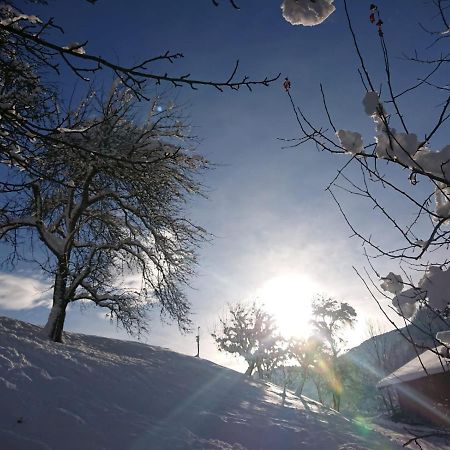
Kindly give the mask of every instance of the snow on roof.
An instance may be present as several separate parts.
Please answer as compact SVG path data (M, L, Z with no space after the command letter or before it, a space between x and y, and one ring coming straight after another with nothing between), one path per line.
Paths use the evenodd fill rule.
M421 357L416 357L386 377L377 384L378 389L400 383L422 378L435 374L449 372L450 370L450 359L442 356L447 349L443 346L442 346L435 349L426 351L419 355ZM425 367L426 371L424 370L423 366Z

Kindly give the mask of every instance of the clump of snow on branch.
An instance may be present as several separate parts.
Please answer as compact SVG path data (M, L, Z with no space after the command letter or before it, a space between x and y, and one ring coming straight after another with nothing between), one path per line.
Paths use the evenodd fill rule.
M387 276L383 278L383 282L380 287L384 290L394 294L397 294L403 290L404 284L401 276L390 272Z
M419 141L416 134L412 133L397 133L395 129L391 128L387 125L387 119L382 106L378 99L378 94L373 92L368 92L364 97L363 102L366 113L371 115L376 126L377 135L374 137L377 143L375 153L377 157L399 162L412 169L423 173L442 178L450 182L450 145L446 146L438 152L432 151ZM435 189L435 201L436 205L435 210L436 215L445 219L450 218L450 189L447 184L438 182Z
M83 133L89 130L89 127L84 127L76 129L64 127L58 127L57 130L58 132L63 133Z
M82 44L81 44L77 42L73 42L68 45L63 47L63 49L73 51L71 52L76 53L82 55L86 53L85 49L83 48Z
M450 145L445 146L439 151L434 151L427 147L427 143L419 141L417 134L413 133L398 132L389 126L389 116L386 112L377 92L370 91L365 93L362 101L365 113L370 116L374 122L376 131L375 140L376 144L375 153L376 157L399 163L405 167L429 177L437 177L441 180L435 180L436 187L435 192L435 211L437 218L450 219ZM341 129L336 132L342 148L347 152L354 155L363 153L363 140L361 134L355 131Z
M443 183L437 183L435 190L435 202L436 204L435 211L438 216L445 219L450 217L450 187L446 187Z
M450 180L450 145L447 145L439 151L431 151L426 148L421 148L415 155L414 159L418 167L419 167L426 171L427 173Z
M403 282L401 276L391 273L384 277L381 286L383 290L396 294L392 301L393 306L405 317L410 317L415 314L416 306L418 301L427 299L430 307L441 312L450 304L450 295L448 288L450 281L450 269L444 270L436 266L429 266L426 272L418 284L418 286L403 290Z
M419 239L415 242L416 245L422 247L420 248L425 248L429 243L428 239L427 241Z
M333 0L284 0L281 6L283 16L285 20L294 25L314 26L320 24L330 16L335 10L333 3Z
M363 102L364 109L367 115L372 116L377 113L378 108L380 107L379 96L377 92L373 91L370 91L366 93L364 97Z
M336 133L340 141L342 149L343 148L348 152L355 155L362 153L363 149L363 142L362 137L360 133L347 130L340 129Z
M416 293L414 289L410 289L405 291L394 297L392 304L403 317L408 318L412 317L415 313L417 309L416 306Z
M446 346L450 346L450 331L441 331L436 334L436 339Z
M377 92L370 91L365 94L362 102L367 115L371 116L374 121L377 133L375 137L377 145L376 150L376 155L380 158L388 159L394 161L398 161L411 168L436 176L450 179L450 144L438 152L432 151L419 141L416 134L412 133L399 133L393 128L389 127L387 121L388 117L385 112Z
M42 20L38 17L34 15L29 15L23 14L10 5L5 4L0 6L2 16L6 16L4 19L0 20L0 24L3 26L17 25L21 21L27 21L32 24L42 24Z
M374 91L370 91L365 94L362 102L364 107L365 113L373 118L376 128L377 134L375 138L377 143L376 150L377 157L387 159L400 161L409 166L413 160L412 156L416 153L419 147L419 143L416 134L402 133L397 133L395 129L389 128L387 124L387 119L384 112L383 106L379 99L379 94Z
M450 269L445 271L438 267L434 266L430 266L422 279L419 283L420 288L425 291L431 307L442 311L447 307L450 301L450 294L448 288L450 284Z
M413 165L413 156L416 152L419 144L416 134L397 133L395 129L389 129L389 132L384 131L376 135L376 140L377 144L376 149L376 155L380 158L382 158L400 161L409 166Z

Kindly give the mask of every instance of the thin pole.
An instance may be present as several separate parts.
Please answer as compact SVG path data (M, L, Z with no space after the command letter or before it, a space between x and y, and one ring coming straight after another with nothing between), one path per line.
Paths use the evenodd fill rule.
M197 349L197 355L196 353L195 357L199 357L200 355L200 327L198 327L198 332L196 337Z

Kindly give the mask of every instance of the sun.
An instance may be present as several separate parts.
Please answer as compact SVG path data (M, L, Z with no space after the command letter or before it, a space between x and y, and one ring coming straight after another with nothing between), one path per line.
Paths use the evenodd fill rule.
M315 295L321 292L321 287L308 276L303 274L283 274L272 278L265 282L262 287L258 290L257 295L258 301L264 304L267 311L276 318L280 332L286 337L305 337L309 335L311 331L310 321L312 312L311 303Z

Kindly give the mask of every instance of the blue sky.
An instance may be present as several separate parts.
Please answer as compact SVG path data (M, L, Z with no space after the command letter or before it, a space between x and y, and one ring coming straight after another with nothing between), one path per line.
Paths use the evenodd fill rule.
M366 264L359 241L349 238L351 233L325 188L345 159L319 152L310 144L294 149L282 149L283 143L276 138L296 138L298 131L288 98L281 88L281 79L289 75L294 101L320 123L325 123L318 83L324 84L331 112L338 126L373 134L371 120L364 114L361 102L364 92L357 71L357 60L346 25L342 1L335 1L336 12L319 27L293 27L281 17L280 0L240 0L241 10L236 12L225 0L216 8L208 0L189 2L99 0L95 5L79 0L50 1L48 6L27 5L26 10L45 17L53 16L66 32L58 38L63 43L89 41L85 48L90 52L126 64L170 50L183 53L186 57L171 65L155 64L155 70L175 74L191 73L194 78L222 80L228 76L236 60L240 60L241 73L256 79L281 73L283 77L268 88L256 87L252 93L245 90L219 92L211 88L170 90L169 94L185 105L196 135L201 139L199 150L218 166L204 178L209 198L196 200L190 207L190 216L217 237L200 251L199 276L191 282L195 289L187 291L192 304L194 326L201 326L203 356L234 367L234 359L217 354L209 334L226 303L271 295L284 283L294 292L282 292L284 298L264 299L284 311L291 311L290 317L298 317L299 327L304 327L312 291L333 295L349 302L357 309L361 322L348 338L354 344L366 338L364 327L366 319L383 319L351 266L362 267ZM418 28L418 22L433 15L423 1L383 1L378 1L393 61L396 86L409 85L423 70L400 58L402 53L425 48L431 39ZM375 79L382 80L382 62L376 30L368 21L369 1L354 0L348 2L361 45ZM29 270L18 279L3 278L0 313L43 324L48 308L9 308L13 293L17 296L30 285L42 291L38 270L32 274L35 281L29 283ZM68 314L66 330L126 337L105 319L103 311L91 308L83 312L75 305ZM188 353L195 353L195 335L180 336L175 326L161 326L155 314L152 333L146 338L148 342ZM420 91L403 102L406 112L422 112L410 115L411 128L425 134L429 113L436 113L436 101ZM347 204L360 226L372 232L382 232L382 223L357 201L349 200ZM76 83L78 91L85 89L82 83L66 75L58 80L62 90L68 94ZM97 83L108 86L112 75L105 71L98 75ZM392 267L387 261L378 266L384 274ZM393 198L391 206L402 211L403 206ZM437 136L436 143L442 145L446 136Z

